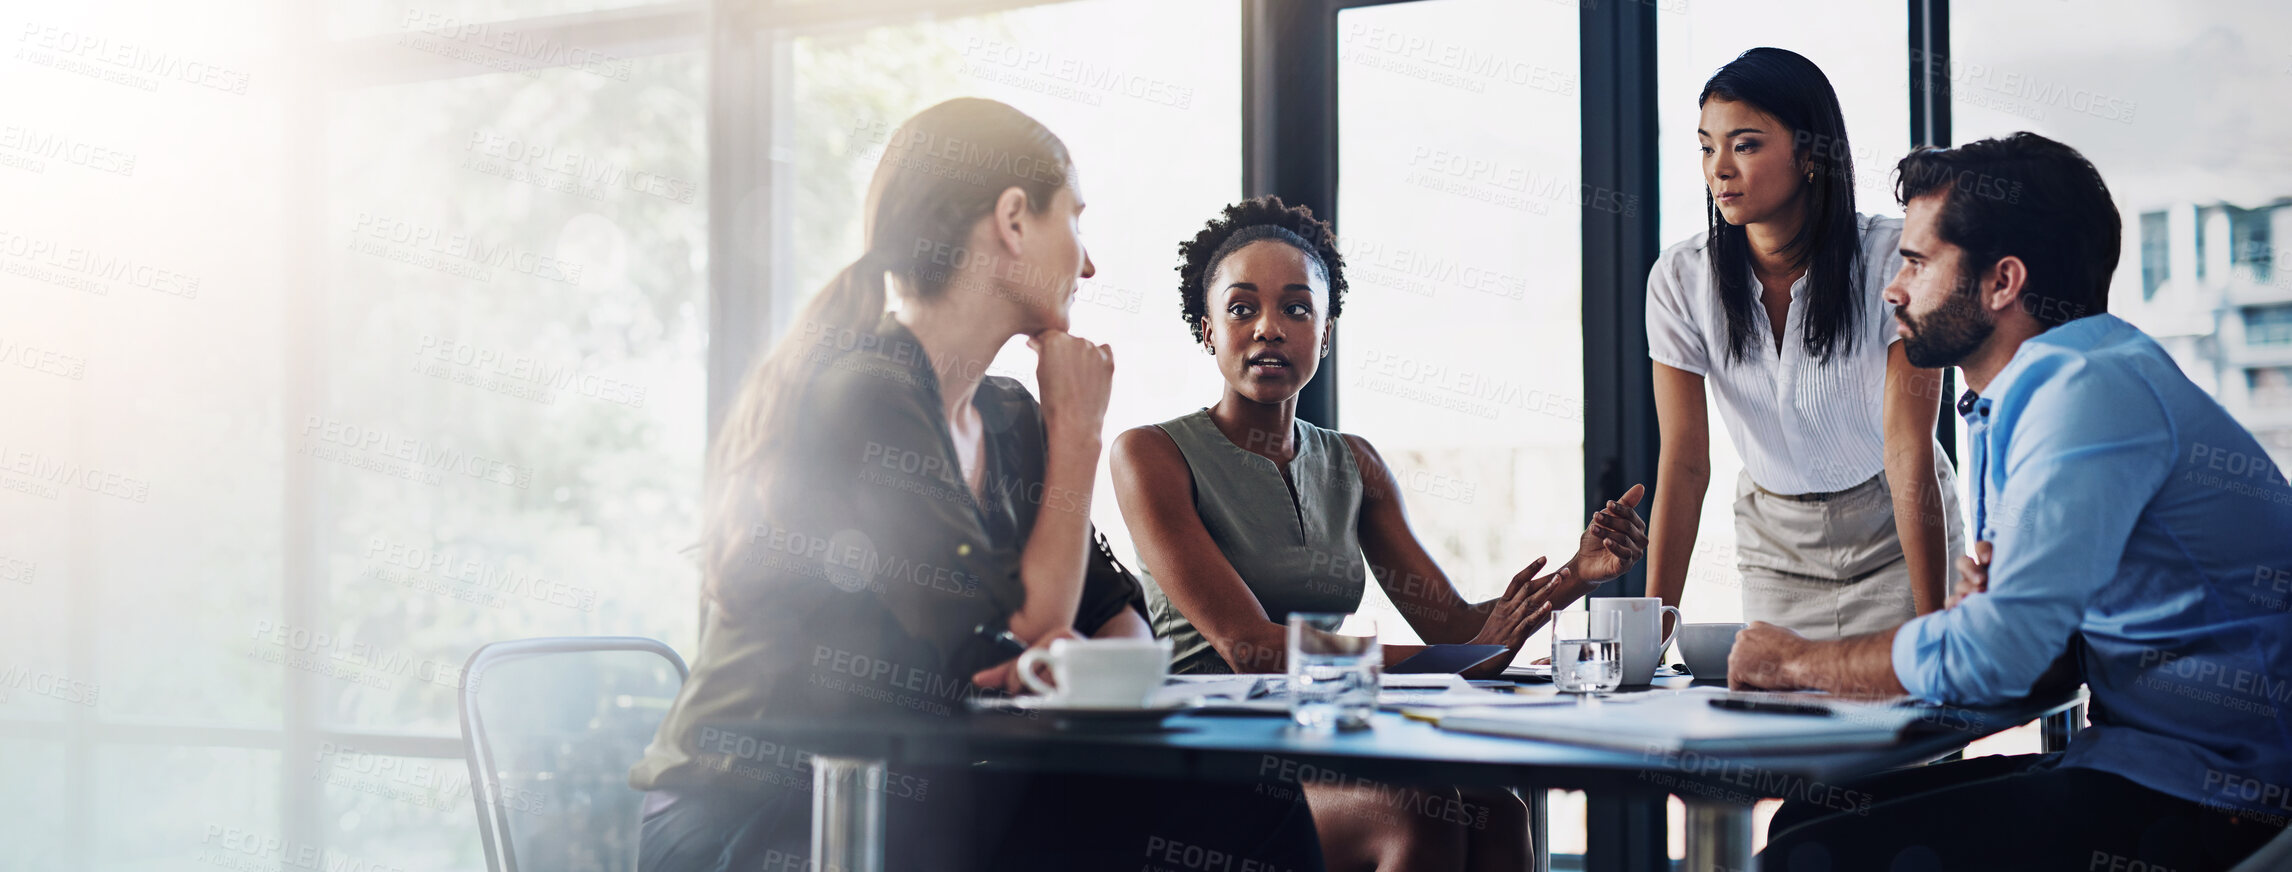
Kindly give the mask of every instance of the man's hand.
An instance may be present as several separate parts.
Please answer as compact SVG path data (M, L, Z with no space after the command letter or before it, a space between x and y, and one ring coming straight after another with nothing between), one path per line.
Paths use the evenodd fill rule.
M1975 543L1973 557L1960 556L1955 562L1960 578L1953 592L1946 600L1944 608L1953 608L1971 595L1986 592L1988 584L1988 571L1992 554L1991 544L1985 540Z
M1812 641L1791 630L1763 622L1754 622L1739 633L1729 656L1728 678L1731 689L1820 690L1844 697L1880 699L1900 696L1907 692L1893 669L1891 652L1899 627L1837 640Z
M1018 658L1014 658L1001 664L975 673L971 679L972 683L982 688L1002 690L1015 695L1032 693L1032 689L1020 679L1017 667ZM1030 647L1046 649L1055 641L1061 639L1079 639L1084 638L1069 628L1062 628L1039 639ZM1047 682L1053 680L1046 666L1039 666L1036 676Z
M1730 689L1798 690L1806 687L1796 676L1797 659L1811 643L1793 630L1763 622L1752 622L1739 633L1729 654L1727 675Z
M1620 576L1643 558L1647 547L1647 525L1635 510L1645 495L1645 486L1636 484L1619 499L1611 500L1593 517L1591 525L1581 534L1579 551L1569 565L1577 578L1590 583L1604 582Z

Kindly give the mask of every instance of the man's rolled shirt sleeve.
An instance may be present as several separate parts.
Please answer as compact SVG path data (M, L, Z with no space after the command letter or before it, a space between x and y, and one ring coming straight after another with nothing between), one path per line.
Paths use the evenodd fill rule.
M1990 405L1995 418L1974 451L2003 450L2003 485L1989 490L1983 533L1994 537L1988 592L1969 596L1956 607L1916 618L1899 629L1891 653L1898 680L1913 696L1951 704L1993 704L2023 697L2070 643L2094 594L2115 577L2129 534L2169 472L2173 452L2170 426L2159 400L2143 386L2129 390L2122 380L2110 383L2077 358L2047 357L2032 361Z

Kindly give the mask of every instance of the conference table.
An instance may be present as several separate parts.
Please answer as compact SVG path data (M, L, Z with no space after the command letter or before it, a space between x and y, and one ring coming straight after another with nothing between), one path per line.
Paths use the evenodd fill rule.
M1751 870L1753 802L1776 797L1831 804L1851 812L1854 794L1838 785L1882 770L1934 761L1994 733L2043 719L2046 750L2058 750L2083 716L2084 690L1989 708L1928 707L1893 744L1849 750L1728 754L1623 749L1447 731L1391 711L1378 711L1368 729L1331 733L1296 729L1282 716L1179 713L1162 720L1160 729L1109 729L1084 722L996 713L857 719L783 718L716 722L706 726L736 736L812 750L813 860L819 868L876 872L883 858L885 772L906 766L981 766L1017 771L1265 783L1269 780L1325 780L1332 774L1396 784L1473 786L1513 790L1528 802L1538 867L1548 864L1544 797L1551 788L1585 791L1592 820L1585 869L1624 872L1673 869L1665 847L1664 798L1677 795L1686 807L1686 870ZM1659 679L1653 690L1686 688L1686 677Z

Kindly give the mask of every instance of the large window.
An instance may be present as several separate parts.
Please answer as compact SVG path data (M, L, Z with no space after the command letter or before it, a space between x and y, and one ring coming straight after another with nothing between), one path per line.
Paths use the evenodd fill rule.
M2242 310L2245 341L2253 345L2292 345L2292 305L2275 305L2263 307L2250 307Z
M1246 31L1306 5L1221 0L770 0L329 0L307 3L17 3L1 127L0 343L0 593L1 869L204 870L319 864L329 868L475 869L482 865L453 715L460 663L484 641L545 634L644 634L693 649L697 574L691 558L711 400L822 282L857 255L863 187L892 129L916 110L960 94L1000 98L1041 119L1067 142L1090 207L1082 226L1100 273L1080 291L1074 331L1120 349L1108 435L1214 403L1222 382L1176 315L1176 247L1249 184L1279 189L1331 167L1244 135L1243 99L1296 94L1295 69L1243 60L1335 56L1336 101L1299 113L1336 131L1333 206L1354 284L1338 334L1336 426L1371 439L1396 466L1417 532L1469 597L1487 598L1529 557L1567 558L1583 525L1586 464L1622 451L1584 435L1646 402L1644 378L1585 395L1616 368L1585 333L1644 277L1593 278L1646 241L1611 217L1654 215L1664 245L1705 231L1694 96L1709 73L1747 47L1781 45L1821 64L1846 106L1862 211L1895 215L1886 172L1909 144L1905 8L1811 2L1514 3L1501 0L1329 1L1333 30ZM2115 0L2072 13L2051 0L1956 4L1946 70L1958 141L2030 128L2079 146L2108 178L2129 230L2117 304L2288 463L2292 453L2292 271L2277 269L2274 240L2292 238L2292 122L2268 103L2292 73L2292 13L2263 0L2182 8ZM1730 493L1739 458L1714 425L1714 483L1684 604L1691 621L1739 616ZM1619 116L1584 113L1586 83L1597 93L1652 94L1658 123L1656 180L1598 147ZM1636 48L1581 55L1582 23L1635 21L1655 19L1656 81L1643 83ZM1127 533L1103 478L1095 519L1126 556ZM1555 846L1576 848L1581 804L1555 805ZM1032 383L1033 356L1014 342L993 369ZM1374 588L1365 607L1400 641L1413 635Z
M2042 0L1954 5L1948 71L1956 142L2029 130L2066 142L2094 161L2120 210L2126 244L2112 288L2110 310L2159 339L2196 383L2209 389L2269 448L2279 464L2292 462L2292 417L2261 407L2271 395L2266 369L2286 362L2271 345L2278 332L2265 323L2236 325L2241 307L2292 304L2292 285L2275 266L2274 241L2292 229L2292 210L2276 205L2292 197L2292 164L2281 145L2292 129L2277 110L2292 59L2292 8L2259 0L2176 6L2166 10L2125 0L2090 4L2073 14ZM2147 254L2162 248L2161 277ZM2148 215L2164 214L2162 233Z
M697 27L677 49L578 41L571 19L517 23L511 15L579 12L599 4L337 4L334 16L264 4L134 4L126 11L53 4L17 23L0 194L28 209L0 230L0 357L0 392L40 413L0 416L0 757L11 791L0 869L482 868L454 716L463 659L484 641L539 635L647 634L690 648L697 574L679 551L693 536L702 451L705 239L704 82Z
M792 155L795 188L779 231L793 259L790 275L775 284L776 309L791 311L860 254L860 214L867 182L893 130L915 112L959 95L1003 100L1044 123L1067 144L1086 203L1080 231L1098 272L1081 286L1070 316L1074 334L1117 348L1115 382L1106 422L1106 444L1122 430L1174 418L1217 401L1223 383L1178 316L1177 246L1240 194L1239 8L1235 0L1083 0L970 17L792 36L784 44L794 71L786 100L793 117L775 151ZM1125 560L1133 553L1102 462L1093 519ZM1015 337L989 370L1035 385L1035 356Z
M2272 207L2256 209L2233 208L2228 212L2229 218L2232 268L2243 280L2262 285L2272 284L2274 278L2273 227L2278 209Z
M2139 250L2142 284L2142 300L2153 300L2158 289L2164 282L2170 262L2170 214L2163 211L2141 213L2139 221Z
M7 85L0 131L0 198L11 204L0 224L0 415L0 768L11 798L0 801L0 869L191 868L208 825L280 829L282 688L278 670L247 657L252 623L281 610L282 489L281 312L289 297L276 244L286 226L268 181L282 156L275 32L225 24L264 4L155 5L130 16L90 5L11 6L5 24L16 37L0 68ZM173 66L141 71L117 52L75 51L97 42L177 58ZM177 75L188 62L213 75Z
M2268 412L2279 412L2292 411L2292 367L2267 367L2248 370L2248 382L2254 408Z
M1350 287L1338 328L1339 428L1366 438L1392 466L1414 531L1463 596L1476 601L1497 596L1514 573L1540 554L1556 566L1573 555L1583 523L1584 433L1581 253L1583 203L1577 10L1570 6L1486 0L1420 0L1344 11L1338 15L1338 229ZM1583 797L1561 791L1550 808L1555 853L1582 853ZM1392 641L1415 642L1418 637L1380 589L1370 584L1362 609ZM1523 663L1548 649L1540 636L1523 648Z
M1340 429L1366 437L1392 465L1417 535L1467 599L1493 598L1528 561L1545 554L1555 568L1573 554L1582 528L1583 461L1580 105L1575 8L1495 0L1426 0L1339 13L1339 234L1351 284L1338 330ZM1414 640L1413 632L1372 584L1369 608L1396 640Z
M690 648L697 573L680 553L697 529L706 333L702 63L694 53L638 57L612 69L552 68L530 75L499 73L335 92L326 101L323 299L309 328L321 338L315 406L289 437L312 471L318 602L313 630L369 652L323 674L317 714L326 727L452 735L460 665L475 642L531 636L638 633ZM352 746L319 762L331 840L349 851L439 864L468 861L466 777L442 777L434 790L393 790L357 756L379 750ZM403 761L456 776L450 762Z

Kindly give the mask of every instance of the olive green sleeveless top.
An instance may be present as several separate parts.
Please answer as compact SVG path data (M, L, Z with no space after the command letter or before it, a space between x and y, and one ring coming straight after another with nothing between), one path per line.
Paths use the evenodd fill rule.
M1289 464L1290 482L1272 460L1236 445L1216 427L1206 409L1158 425L1176 444L1190 467L1195 508L1214 543L1258 599L1271 621L1285 624L1291 612L1352 612L1360 607L1368 577L1356 530L1364 496L1356 460L1340 434L1301 420L1295 422L1296 455ZM1154 634L1173 641L1173 673L1225 673L1235 671L1175 607L1149 573L1140 571Z

